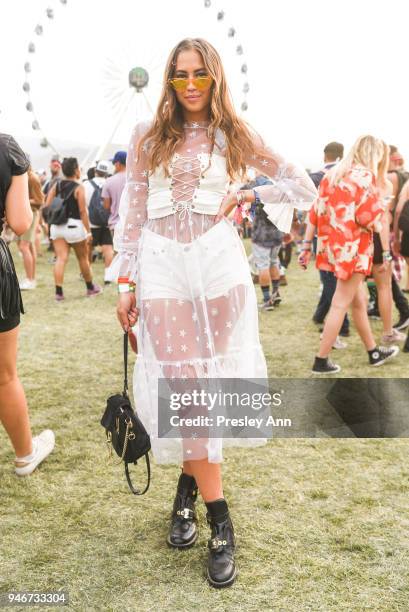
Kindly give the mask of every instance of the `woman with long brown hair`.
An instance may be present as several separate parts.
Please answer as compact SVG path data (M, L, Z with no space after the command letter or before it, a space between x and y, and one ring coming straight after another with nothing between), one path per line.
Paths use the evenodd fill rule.
M119 282L118 317L125 331L134 326L138 320L137 333L139 353L134 378L134 391L140 416L151 435L153 452L158 463L184 463L177 487L167 543L174 548L188 548L197 540L195 504L198 488L206 505L211 532L207 576L211 586L220 587L231 585L236 575L234 557L235 539L221 480L222 442L221 437L160 438L158 432L158 379L167 379L171 388L180 380L235 378L267 378L267 370L258 332L257 301L244 249L235 229L225 216L236 206L257 203L265 208L273 222L284 231L289 231L295 206L308 210L317 192L305 172L288 163L265 146L261 138L236 114L231 101L221 60L216 50L204 39L185 39L172 50L166 67L162 94L152 124L137 124L131 139L127 162L127 182L120 208L120 221L115 232L115 247L118 255L113 265ZM272 184L253 190L228 192L229 183L243 179L249 165L272 179ZM235 438L223 442L245 446L258 441Z

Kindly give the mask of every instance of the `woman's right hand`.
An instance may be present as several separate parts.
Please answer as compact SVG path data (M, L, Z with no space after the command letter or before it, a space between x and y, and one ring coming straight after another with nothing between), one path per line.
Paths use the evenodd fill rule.
M135 325L138 319L139 311L136 307L136 297L134 292L127 293L123 293L119 294L117 304L117 316L120 323L122 327L125 332L129 331L129 329Z

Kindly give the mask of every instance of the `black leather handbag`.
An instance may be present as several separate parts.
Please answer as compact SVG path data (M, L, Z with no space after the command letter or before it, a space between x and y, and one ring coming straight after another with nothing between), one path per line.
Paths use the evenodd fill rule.
M101 420L101 424L106 430L107 443L112 457L112 447L120 458L120 462L124 462L126 478L131 492L136 495L143 495L149 488L151 475L150 468L149 452L151 445L149 436L145 428L133 409L129 398L128 391L127 363L128 359L128 333L124 332L124 388L122 394L113 395L108 398L106 408ZM135 488L132 483L129 472L129 464L136 464L141 457L145 457L147 469L147 484L142 491Z

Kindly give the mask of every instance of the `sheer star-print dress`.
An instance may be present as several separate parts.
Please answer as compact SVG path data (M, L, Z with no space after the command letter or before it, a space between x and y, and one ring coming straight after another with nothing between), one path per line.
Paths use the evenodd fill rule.
M120 221L115 230L115 248L118 253L112 267L115 276L127 276L137 284L137 303L140 313L136 329L139 350L134 375L134 393L137 412L151 436L153 454L158 463L179 463L183 460L207 458L211 462L222 462L222 445L259 445L260 440L210 438L193 441L158 437L158 378L267 378L266 362L259 339L257 300L244 248L232 223L227 218L215 224L215 217L229 186L225 157L225 141L222 133L218 130L213 147L208 137L208 123L192 123L184 125L185 137L177 148L170 165L170 178L161 168L150 174L147 163L148 143L144 143L141 155L137 157L138 143L150 126L145 122L135 126L128 151L127 181L120 204ZM258 136L254 139L256 152L247 163L273 180L273 184L258 188L258 195L272 221L285 232L290 229L294 208L309 209L316 195L315 187L305 172L285 161L263 145Z

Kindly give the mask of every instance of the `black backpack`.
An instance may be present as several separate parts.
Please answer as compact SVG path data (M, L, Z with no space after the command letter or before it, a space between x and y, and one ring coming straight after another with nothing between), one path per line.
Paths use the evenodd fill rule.
M61 187L60 183L57 183L56 188L56 193L49 207L49 210L47 216L47 221L49 225L62 225L67 223L69 218L68 203L69 200L74 193L78 186L76 182L71 190L64 198L61 192Z
M94 189L93 193L90 200L88 212L90 221L92 225L99 226L107 226L109 217L110 215L110 211L104 208L103 204L102 195L102 187L101 187L91 179L90 182Z

